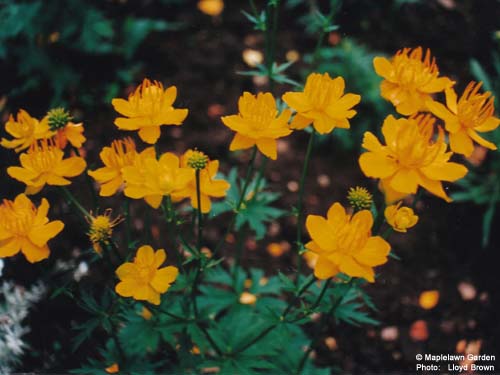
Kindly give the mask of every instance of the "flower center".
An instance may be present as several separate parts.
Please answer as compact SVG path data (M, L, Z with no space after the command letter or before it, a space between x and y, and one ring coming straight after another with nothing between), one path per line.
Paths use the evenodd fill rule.
M47 142L43 142L40 147L37 145L30 150L31 151L26 154L30 157L30 161L32 165L32 169L36 171L41 173L46 172L52 172L55 166L61 157L62 151L56 147L48 145Z
M4 199L4 203L0 207L0 211L1 223L4 228L8 231L14 234L19 235L25 235L29 232L32 227L33 222L36 215L36 211L33 206L32 208L26 207L21 208L17 207L14 207L12 202Z

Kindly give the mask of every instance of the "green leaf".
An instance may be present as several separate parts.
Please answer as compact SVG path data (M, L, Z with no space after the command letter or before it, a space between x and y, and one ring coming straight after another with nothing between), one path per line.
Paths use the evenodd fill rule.
M482 81L483 83L483 89L486 91L492 91L495 89L494 88L487 73L476 59L471 59L470 62L470 68L472 75L477 79L475 80Z
M143 41L152 31L162 31L170 29L175 29L177 25L170 24L163 20L155 20L143 18L135 18L130 16L125 19L122 35L124 42L123 50L125 58L130 59Z

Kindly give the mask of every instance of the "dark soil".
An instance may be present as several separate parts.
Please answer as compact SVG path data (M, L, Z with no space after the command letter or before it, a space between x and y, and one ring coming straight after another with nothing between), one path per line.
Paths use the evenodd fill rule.
M379 310L374 317L382 322L380 328L354 327L343 324L331 327L324 335L336 337L337 349L331 350L322 344L316 351L318 363L331 366L350 373L410 373L415 371L415 355L419 353L453 354L459 340L482 340L481 353L500 355L500 325L497 317L500 306L498 271L500 260L499 214L495 216L490 244L486 249L481 248L481 222L484 208L466 204L447 204L435 197L425 195L417 209L421 220L409 234L394 234L391 240L395 251L403 260L393 260L379 269L381 276L368 290ZM145 76L178 86L177 106L190 108L189 118L182 127L163 129L161 149L182 152L189 147L198 147L213 158L220 159L223 172L236 165L244 166L249 155L227 151L232 134L220 121L220 115L236 113L238 98L244 90L255 92L267 88L255 86L250 78L237 75L237 71L249 69L240 58L244 47L263 48L263 41L258 32L253 31L239 11L248 8L245 1L226 1L226 9L221 17L213 19L198 12L194 2L171 14L168 7L158 9L143 1L141 6L124 5L117 17L131 12L152 17L164 14L189 26L182 30L151 35L137 53L137 59L144 62L144 68L137 77L138 82ZM489 69L490 50L495 46L491 35L500 20L498 2L444 1L417 2L396 7L392 1L345 0L337 20L341 35L356 38L370 49L390 54L403 47L422 45L431 48L443 73L452 75L463 86L471 79L467 62L475 57ZM70 368L96 354L94 345L85 345L74 355L67 349L74 334L70 327L86 314L63 296L39 303L30 318L32 331L27 338L33 349L26 357L23 370L42 369L43 363L52 363L54 372ZM315 148L306 188L305 212L323 215L334 201L345 202L346 189L357 184L373 187L373 182L363 178L357 164L357 151L343 150L335 140L328 139ZM278 205L288 208L296 204L297 193L289 190L289 181L298 182L308 136L298 131L280 144L281 152L277 161L269 163L266 172L272 190L285 192ZM98 150L119 134L112 124L115 114L110 106L97 106L92 111L81 108L76 96L71 102L72 109L81 111L89 141L86 145L89 165L99 165ZM265 249L268 242L294 241L295 224L290 217L279 221L279 230L255 246L250 241L244 259L246 265L265 265L270 274L295 268L290 253L277 260L270 258ZM52 244L52 257L71 258L76 244L83 248L88 246L81 224L52 192L52 217L63 217L66 224L65 236ZM304 34L297 20L304 10L301 6L281 16L277 58L283 62L285 52L293 48L304 54L314 49L315 40ZM45 273L53 259L31 266L18 256L5 270L5 276L27 285ZM47 93L43 89L28 97L12 99L8 104L12 112L24 107L41 116L48 104ZM90 84L104 80L112 64L88 56L81 64L89 75ZM426 311L418 306L418 297L423 290L438 289L441 297L436 308ZM430 338L415 342L410 336L410 327L416 320L426 320ZM463 301L457 287L460 282L468 282L476 288L477 295L472 301ZM15 155L0 149L1 177L6 178L5 167L15 163ZM10 180L0 186L2 196L12 198L22 188ZM386 326L396 326L400 336L394 341L383 341L379 332ZM207 229L208 245L213 245L222 232L219 225ZM322 188L317 182L319 175L327 175L332 183ZM100 280L99 271L94 271L89 284L96 285ZM80 177L78 183L87 202L90 198ZM291 71L297 78L304 63L300 62ZM143 218L142 202L132 208ZM108 198L104 203L119 208L117 201ZM278 85L276 95L286 91L289 87ZM56 338L62 349L51 347Z

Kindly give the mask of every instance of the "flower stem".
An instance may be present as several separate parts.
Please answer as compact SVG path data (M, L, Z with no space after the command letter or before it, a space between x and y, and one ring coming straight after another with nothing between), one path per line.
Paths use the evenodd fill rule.
M177 247L176 240L176 232L179 233L179 228L177 228L176 217L176 213L172 206L171 196L165 196L162 205L163 214L165 221L167 225L167 231L169 237L173 243L174 247ZM178 248L177 248L175 252L176 260L177 264L181 269L184 274L185 271L183 263L181 255Z
M316 129L312 128L306 152L304 163L300 180L299 185L298 199L297 208L297 230L296 235L297 257L297 284L299 281L299 276L301 272L302 261L300 251L301 253L303 246L302 241L303 211L303 203L304 195L305 181L307 176L308 166L310 159L313 147L315 134L315 130Z
M280 321L268 327L257 336L237 351L241 352L247 349L259 341L266 336L275 328L280 324L286 322L286 318L295 303L303 294L314 282L316 278L313 278L307 283L298 291L296 296L289 303L280 318Z
M233 216L223 236L219 241L216 246L213 253L214 256L219 252L227 237L231 232L235 223L238 214L244 201L245 195L246 197L246 192L250 183L252 174L253 174L255 161L257 153L257 148L258 147L254 146L251 158L248 164L246 175L240 197L238 202L234 210Z
M313 349L318 343L323 326L327 323L330 317L342 301L344 296L340 296L331 307L327 313L322 315L319 325L311 342L307 350L302 357L298 367L297 374L298 375L302 373L303 369L308 358ZM349 284L349 288L344 295L348 294L352 286L353 279L351 279L348 284Z
M91 193L94 211L98 208L98 199L92 180L90 176L87 172L88 172L88 166L86 166L84 174L85 175L85 179ZM77 156L81 157L80 153L77 147L73 146L72 147L72 148Z
M85 219L89 220L93 219L90 213L84 208L74 196L65 186L61 186L60 189L63 193L66 198L69 205L73 205L78 209Z
M123 208L125 220L126 234L125 232L126 238L126 244L127 254L131 247L131 230L130 209L130 200L127 198L125 198L123 204Z

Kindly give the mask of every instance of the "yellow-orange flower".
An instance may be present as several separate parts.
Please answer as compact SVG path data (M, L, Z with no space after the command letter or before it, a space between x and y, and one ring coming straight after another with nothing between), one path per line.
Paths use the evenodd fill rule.
M492 97L490 92L478 93L482 83L470 82L457 102L457 95L453 88L445 89L447 107L440 103L430 100L427 103L429 110L435 115L445 121L445 128L449 133L450 147L452 151L466 156L470 156L474 150L473 141L474 141L487 148L493 150L497 149L496 145L486 140L479 136L478 132L487 132L496 129L500 124L500 119L494 116L494 97Z
M115 271L120 281L115 288L116 293L124 297L131 297L137 300L144 300L156 305L160 305L160 295L166 292L172 283L176 280L178 273L178 268L171 266L160 268L165 261L167 257L165 250L160 249L155 252L151 246L146 245L139 248L133 262L127 262L123 264Z
M434 58L431 58L431 53L428 48L424 56L422 47L419 47L414 49L406 48L399 50L391 60L381 57L375 57L373 62L376 73L384 78L380 87L382 97L392 102L395 107L397 112L403 115L410 115L426 109L425 102L429 99L431 94L440 92L454 85L453 81L446 77L439 77L439 71Z
M407 230L415 225L418 221L418 216L414 214L413 209L408 207L401 207L402 201L397 204L388 206L385 210L384 215L387 222L395 231L402 232L407 232Z
M467 169L462 165L452 162L448 162L453 152L447 152L447 145L444 141L444 132L440 129L438 138L435 142L432 140L434 132L433 128L434 120L430 115L407 119L406 118L396 119L391 115L386 118L382 127L382 132L387 145L382 145L372 132L365 132L363 143L363 147L369 151L360 156L359 163L364 174L369 177L381 178L386 186L395 191L404 195L416 193L418 186L421 186L433 194L446 200L451 201L443 189L442 181L455 181L466 175Z
M83 158L75 156L64 159L64 152L53 144L44 139L40 144L35 144L30 148L28 152L20 155L20 161L21 167L9 167L6 172L12 177L26 184L26 194L36 194L47 184L49 185L62 186L71 184L71 181L66 178L80 175L86 169L86 163Z
M345 83L343 77L330 78L328 73L321 74L317 73L311 73L307 79L305 87L303 92L286 92L281 99L297 112L291 124L291 129L304 129L312 123L315 129L321 134L330 133L335 127L348 129L350 126L349 121L357 112L351 108L360 102L361 96L349 93L344 95Z
M274 160L277 158L277 148L276 139L289 135L292 131L288 128L288 122L291 114L289 110L284 110L279 116L276 105L276 101L271 93L260 93L255 96L246 91L239 99L238 107L239 109L239 115L222 116L223 123L236 133L230 147L231 151L243 149L247 149L255 145L265 155Z
M148 156L154 158L155 154L154 148L150 147L141 152L140 155L136 150L136 146L134 142L131 138L126 138L123 140L116 140L108 147L104 147L100 153L100 157L105 166L94 171L89 171L88 174L96 180L101 185L100 192L100 196L111 196L117 192L123 185L124 181L122 172L122 168L133 165L139 155L144 157Z
M48 240L56 236L64 228L64 224L58 220L50 222L47 216L49 208L49 204L47 200L43 198L39 207L36 207L25 194L21 194L16 197L14 201L4 200L0 207L0 258L14 256L21 251L29 262L33 263L48 258L50 250L47 244Z
M179 159L175 154L166 152L157 161L156 157L147 155L137 158L132 166L127 166L122 169L123 177L126 184L124 191L125 196L135 199L144 199L152 208L158 208L160 205L164 196L174 195L186 187L193 177L193 170L189 168L181 168Z
M371 236L371 230L373 223L373 218L370 210L361 210L351 217L339 203L334 203L328 211L327 218L315 215L309 215L306 220L306 226L312 240L305 247L319 256L314 267L314 273L317 278L322 279L330 278L342 272L352 277L362 277L370 282L374 282L374 267L386 263L391 246L380 236Z
M57 130L56 137L56 142L61 149L64 149L67 145L68 141L74 148L81 148L86 140L86 137L83 135L84 129L83 123L78 123L76 124L72 122L68 122L63 128Z
M177 109L172 107L177 95L177 88L172 86L164 90L163 85L159 82L145 79L130 96L129 94L128 100L118 98L112 99L112 104L115 110L125 117L116 118L114 123L119 129L132 131L139 130L139 135L142 140L150 144L156 143L160 136L160 126L165 125L181 125L188 114L188 109Z
M5 125L5 130L15 138L11 140L4 139L3 137L0 144L6 148L15 149L16 153L28 148L38 140L49 138L54 134L49 129L47 117L45 117L40 121L30 116L29 113L22 109L18 112L16 120L11 114Z
M211 202L210 197L221 198L225 196L227 191L230 187L230 185L227 181L215 179L215 177L218 171L219 163L218 159L205 162L206 166L200 170L200 195L201 209L202 213L208 213L211 209ZM198 210L198 204L195 173L194 175L195 169L192 162L197 162L193 159L200 158L196 154L201 152L192 150L188 150L181 158L181 168L193 168L193 176L185 188L180 191L173 193L172 197L175 202L187 197L190 198L192 207Z

